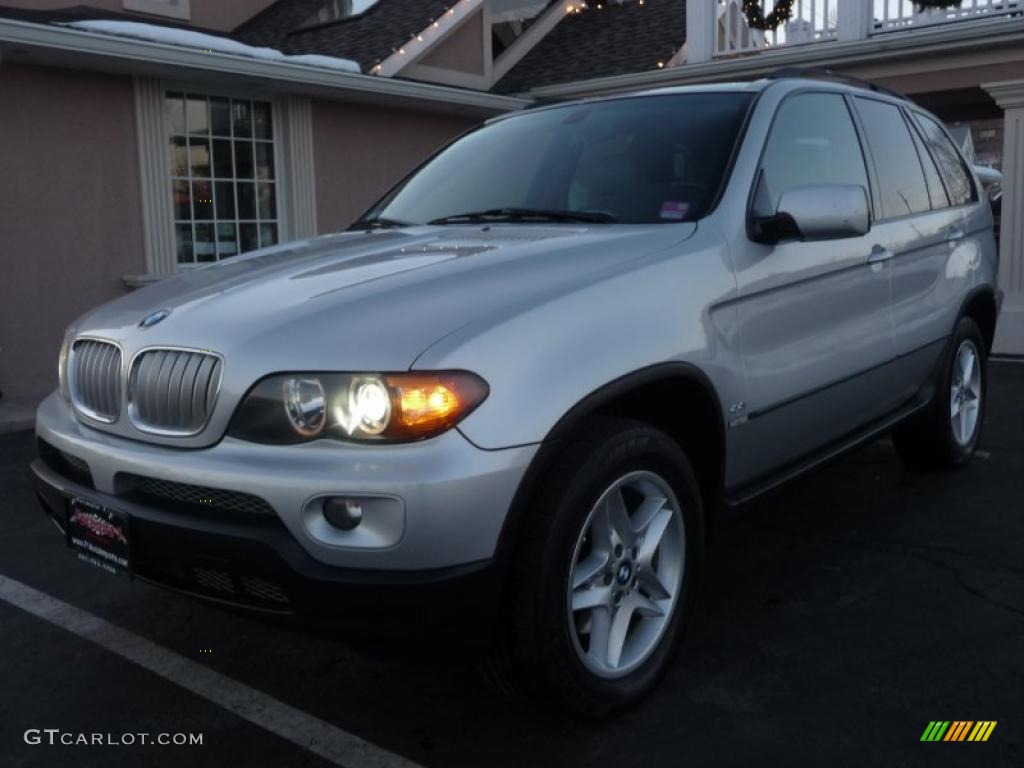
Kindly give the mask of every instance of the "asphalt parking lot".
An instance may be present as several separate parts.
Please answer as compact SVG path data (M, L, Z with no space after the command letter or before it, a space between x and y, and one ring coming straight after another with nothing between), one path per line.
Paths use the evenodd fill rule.
M1024 766L1024 363L1002 362L991 365L990 405L979 457L966 471L949 475L906 472L884 440L731 515L718 526L699 609L670 675L647 703L611 722L594 726L561 719L498 699L466 663L386 659L357 653L335 640L276 626L107 574L76 561L36 504L26 472L34 447L31 433L0 436L0 766L327 766L331 764L476 768L526 766L814 766ZM73 733L201 733L202 746L28 745L25 730L48 728ZM923 743L919 740L929 720L998 720L986 743Z

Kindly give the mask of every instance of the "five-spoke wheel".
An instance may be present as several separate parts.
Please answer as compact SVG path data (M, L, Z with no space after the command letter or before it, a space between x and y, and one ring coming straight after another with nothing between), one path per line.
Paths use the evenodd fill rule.
M664 432L642 422L607 416L594 416L563 441L552 445L546 476L531 505L514 561L512 621L486 671L502 690L524 689L538 700L552 702L588 717L599 717L638 701L663 678L691 610L695 584L703 562L703 512L701 492L689 461L679 443Z
M611 678L625 675L642 663L657 645L674 610L685 565L685 533L679 503L667 481L650 471L634 471L616 480L602 495L588 515L573 552L569 583L568 617L575 649L584 665L598 676Z
M980 356L977 348L971 339L965 339L960 343L955 356L951 380L950 409L951 426L955 438L960 445L968 445L973 438L977 427L982 395L981 386L981 367Z
M963 317L958 321L933 386L924 391L934 393L930 404L894 430L893 435L896 450L909 467L924 469L951 469L963 466L969 461L977 448L984 420L987 346L977 323L970 317Z

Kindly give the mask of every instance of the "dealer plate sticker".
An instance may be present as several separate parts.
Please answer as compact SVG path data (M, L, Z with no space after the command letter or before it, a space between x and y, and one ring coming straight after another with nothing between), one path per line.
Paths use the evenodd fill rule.
M128 517L123 514L82 498L76 497L69 500L67 531L69 545L76 550L80 559L111 573L118 573L129 569Z

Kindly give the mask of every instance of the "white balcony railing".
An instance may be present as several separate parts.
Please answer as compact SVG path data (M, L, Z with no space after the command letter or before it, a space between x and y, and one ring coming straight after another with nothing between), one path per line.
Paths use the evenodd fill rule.
M742 10L743 0L686 0L687 18L687 62L696 63L712 59L754 54L778 48L840 40L864 39L870 36L1003 16L1024 16L1024 0L963 0L960 6L941 10L920 11L912 0L795 0L792 7L792 17L776 29L764 31L751 29ZM767 11L772 10L773 2L768 0L761 5Z
M872 32L876 33L925 26L950 23L986 16L1007 15L1024 11L1024 3L1020 0L964 0L959 7L919 11L911 0L874 0L874 16Z
M718 2L714 46L715 56L727 56L739 53L755 52L768 48L831 40L836 37L837 8L841 0L795 0L791 19L774 30L762 31L750 29L743 13L741 0L727 0L727 2Z

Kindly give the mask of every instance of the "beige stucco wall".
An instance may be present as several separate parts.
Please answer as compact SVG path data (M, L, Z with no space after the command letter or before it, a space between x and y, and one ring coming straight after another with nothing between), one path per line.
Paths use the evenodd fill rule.
M472 74L483 75L485 66L483 43L483 12L477 12L439 43L418 62L422 65Z
M56 358L65 325L84 311L124 292L122 274L145 272L132 86L130 78L1 64L0 69L0 241L0 388L6 397L32 396L51 390L56 386Z
M225 31L233 29L271 4L275 0L190 0L191 24L204 28ZM123 0L85 0L76 3L71 0L3 0L1 5L38 10L49 10L65 8L70 6L81 5L108 11L126 12ZM160 15L153 15L152 18L159 19Z
M335 231L349 224L392 186L440 146L476 123L472 119L373 106L314 101L312 109L318 228L320 232Z

